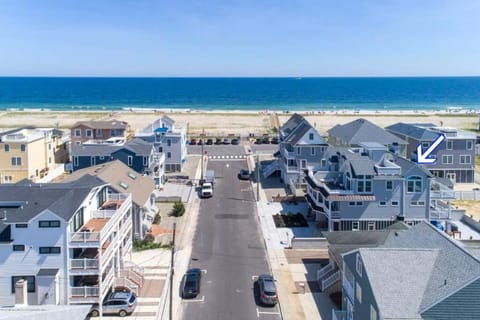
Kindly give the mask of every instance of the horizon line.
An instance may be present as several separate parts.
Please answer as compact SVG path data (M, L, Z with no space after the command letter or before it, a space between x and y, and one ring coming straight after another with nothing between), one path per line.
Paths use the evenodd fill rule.
M155 79L172 79L176 78L181 79L253 79L287 79L291 78L296 79L311 79L344 78L476 78L480 77L480 73L479 75L336 75L314 76L289 75L275 76L263 76L259 75L253 76L190 76L186 75L178 76L159 76L137 75L0 75L0 78L132 78Z

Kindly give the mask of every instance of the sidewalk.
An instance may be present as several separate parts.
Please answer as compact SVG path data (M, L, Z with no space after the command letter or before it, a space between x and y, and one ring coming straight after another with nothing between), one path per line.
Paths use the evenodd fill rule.
M311 280L312 274L307 272L302 264L290 265L284 251L289 245L289 237L291 240L291 232L287 237L287 232L278 232L271 214L278 213L281 208L281 204L268 202L266 195L260 184L260 201L257 202L257 209L258 217L262 231L272 274L277 281L277 287L282 316L283 320L301 320L322 319L316 303L314 294L308 292L308 287L307 282ZM250 168L254 168L254 158L250 156L248 160ZM252 186L255 191L258 185L252 181ZM298 286L301 282L305 285L304 289Z

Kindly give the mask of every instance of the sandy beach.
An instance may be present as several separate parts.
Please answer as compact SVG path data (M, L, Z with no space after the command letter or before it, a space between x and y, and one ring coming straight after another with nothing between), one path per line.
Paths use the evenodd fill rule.
M132 111L111 112L57 111L30 111L5 111L0 113L0 127L4 129L26 126L69 128L77 121L85 120L116 119L128 122L133 130L142 128L164 114L174 119L179 126L188 125L188 135L195 135L201 133L203 129L206 134L212 136L233 134L243 136L247 136L251 133L259 134L272 133L273 124L271 112L253 112L237 111L233 112L219 111L202 111L162 112L149 110L145 111L136 110ZM470 130L478 129L479 118L477 114L469 112L455 113L446 112L384 111L380 112L372 111L331 111L322 113L304 112L298 112L303 115L323 134L337 124L343 124L359 118L365 118L382 127L398 122L426 122L449 127ZM280 124L288 120L292 113L277 113Z

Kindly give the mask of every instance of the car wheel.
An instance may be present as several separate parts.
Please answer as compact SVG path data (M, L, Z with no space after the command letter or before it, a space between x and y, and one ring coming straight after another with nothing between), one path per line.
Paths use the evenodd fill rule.
M95 310L94 309L91 313L91 317L98 317L99 315L99 311Z
M128 313L124 310L120 310L119 315L121 317L125 317L127 314Z

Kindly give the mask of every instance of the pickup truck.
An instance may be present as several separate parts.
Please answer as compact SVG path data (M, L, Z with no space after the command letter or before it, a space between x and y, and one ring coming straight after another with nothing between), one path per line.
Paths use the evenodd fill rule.
M213 187L212 183L208 182L204 182L202 185L200 193L202 198L206 198L214 196L213 195Z

